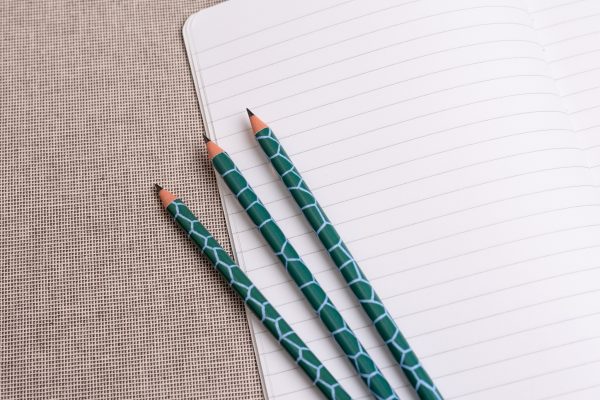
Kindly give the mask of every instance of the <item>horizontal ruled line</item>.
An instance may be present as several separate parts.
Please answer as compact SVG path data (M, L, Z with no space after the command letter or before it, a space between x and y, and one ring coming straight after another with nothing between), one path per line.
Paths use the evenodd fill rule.
M555 395L553 395L539 399L540 400L546 400L555 399L564 396L571 395L576 393L580 393L588 390L598 388L600 387L600 383L598 384L584 387L573 390L571 390Z
M200 68L201 73L207 70L238 59L246 56L255 54L259 52L288 42L332 28L370 16L397 8L416 3L417 3L421 0L413 0L404 3L398 4L375 10L344 20L316 29L282 40L270 44L262 47L253 49L250 51L244 52L239 54L234 57L229 58L216 63L205 66Z
M442 50L402 60L372 69L368 70L336 80L330 81L324 84L307 89L277 98L271 100L267 102L250 106L254 111L262 107L285 100L339 83L343 82L375 72L376 72L405 63L431 56L468 48L492 44L509 43L524 43L539 46L537 42L526 40L495 40L475 43ZM471 63L450 67L419 75L396 82L394 83L403 83L440 73L469 66L490 62L517 59L522 58L529 58L543 60L537 57L503 57L501 58L489 59ZM241 113L236 112L212 120L214 123L237 116ZM233 135L233 134L220 135L220 139Z
M418 356L421 360L432 359L438 356L459 350L504 339L526 333L534 332L534 331L559 325L592 317L600 316L600 312L593 312L574 317L534 326L534 327L518 330L505 334L496 336L483 340L477 341L436 352ZM382 370L398 367L396 363L391 364L387 363L382 365ZM366 350L369 351L380 349L385 349L386 345L378 345L367 348ZM280 349L268 352L261 354L270 354L284 352ZM294 369L288 369L280 373L292 371ZM335 357L328 360L331 360L337 359ZM336 357L339 359L342 357Z
M562 167L552 168L537 170L526 173L518 174L500 178L469 186L463 187L446 192L440 195L432 196L431 198L438 196L454 193L467 189L483 185L488 183L492 183L514 178L519 177L526 176L538 173L543 172L555 171L561 169L582 169L587 170L589 166L571 166L569 167ZM264 265L252 268L252 269L248 271L254 271L269 267L271 266L278 265L278 263L272 263L270 264ZM323 248L322 250L314 251L302 254L302 257L313 254L322 253L324 252ZM370 257L358 260L356 261L360 262L367 261L378 257ZM443 259L439 261L446 261L446 259Z
M425 98L432 95L454 90L473 86L478 84L494 82L501 80L521 78L534 78L551 79L547 75L535 74L515 74L483 79L484 80L473 81L454 86L444 88L414 96L408 97L394 102L383 104L371 109L365 110L360 114L344 118L343 120L357 116L366 114L411 101ZM380 90L388 89L399 84L406 83L407 80L395 82L366 91L325 103L271 120L270 123L280 122L299 115L312 111L318 110L331 105L335 104L367 94L371 94ZM237 135L241 133L246 133L248 129L242 129L221 136L221 139ZM544 59L533 57L514 57L506 60L526 59L538 61L542 62ZM341 120L331 122L333 123L343 121Z
M517 360L529 356L546 352L555 349L574 345L592 341L599 339L599 335L580 339L575 341L567 342L561 345L546 347L538 350L525 353L515 356L476 366L452 373L432 376L433 381L444 379L449 376L467 372L479 368L487 367L500 364L509 361ZM491 386L475 391L453 397L447 399L458 399L463 396L490 390L510 385L512 384L561 372L582 367L583 366L600 363L600 359L548 371L543 373L514 380L497 385ZM563 394L570 394L600 386L600 384L578 390L567 392ZM283 396L294 393L299 393L300 391L290 391L277 394L276 397ZM368 399L372 398L372 394L360 396L355 398L357 400ZM341 383L354 377L356 375L348 375L340 378ZM392 387L395 391L409 387L405 384ZM381 367L382 372L396 368L396 365L391 366ZM550 397L546 397L538 400L542 400L559 397L557 395ZM307 391L312 390L307 388L301 391ZM276 374L269 374L269 377L276 375ZM287 370L283 372L288 372L293 370Z
M487 387L479 390L463 393L459 395L454 397L448 398L448 400L457 399L465 396L483 392L521 382L554 374L562 372L570 369L574 369L585 366L600 363L600 359L596 360L582 363L575 364L571 366L552 370L544 373L532 375L519 379L492 386Z
M559 26L579 21L590 18L594 18L600 16L600 12L595 14L590 14L573 18L565 20L560 21L549 25L539 27L539 28L536 29L542 30L551 29L556 27Z
M542 113L553 114L551 113L568 115L564 111L548 110L538 110L536 111L506 114L499 116L465 123L434 131L397 142L391 143L392 147L411 142L443 133L446 133L453 130L470 126L474 126L483 123L509 118L533 114ZM329 143L324 143L317 146L294 153L288 153L292 158L294 157L322 147L328 146L331 144ZM369 133L376 133L381 127L376 129L372 129L358 133L350 138L365 135ZM248 167L244 169L246 172L252 169L262 167L270 163L266 161L259 164ZM273 180L263 184L257 185L253 187L258 187L266 185L270 183L278 182L278 180ZM376 148L375 151L387 148L386 147ZM318 167L318 168L330 165L326 163ZM341 141L337 141L330 143L332 144L338 143ZM552 131L552 129L548 129L547 131ZM287 195L285 199L290 198ZM311 171L317 168L312 168Z
M246 33L235 38L230 40L225 41L215 45L201 49L196 54L202 53L234 42L254 35L258 33L261 33L277 27L279 27L320 13L326 11L337 8L337 7L357 1L358 0L346 0L318 10L287 20L281 22L261 29Z
M569 60L579 57L595 53L600 51L600 49L594 49L586 51L567 56L562 57L555 59L548 60L548 62L552 64Z
M599 86L590 87L572 92L564 94L562 97L566 97L578 95L584 93L591 91L600 89L600 85L597 85Z
M563 254L566 252L579 251L599 247L600 246L595 246L572 249L555 253L551 253L544 256L527 259L519 262L533 261L550 256ZM376 282L383 279L387 279L397 274L401 274L406 271L397 271L389 273L383 274L370 278L371 282ZM438 284L430 285L421 286L411 290L398 292L399 296L431 288ZM292 279L287 279L287 280L262 287L261 290L267 290L271 288L283 285L293 284ZM443 281L444 284L458 280L467 278L481 274L482 272L478 272L472 274L459 276L450 280ZM314 275L318 278L321 274L333 272L333 270L328 267L328 268L314 272ZM346 289L346 284L340 287L331 289L329 293L332 293ZM541 191L538 192L530 193L526 195L532 195L557 190L555 189L551 190ZM485 206L497 202L490 202L473 208ZM594 188L597 186L589 185L579 187L584 187ZM463 209L449 214L459 213L465 211ZM500 266L503 267L515 265L515 263ZM423 221L419 221L415 223L406 225L415 225ZM427 221L436 219L436 217L424 220ZM279 266L275 263L268 266ZM354 240L346 242L353 244ZM487 272L492 270L484 270L483 272ZM523 196L515 196L515 198L521 197ZM465 209L470 211L471 208ZM565 187L569 189L573 187ZM510 200L514 198L507 198ZM506 201L504 199L500 201ZM250 273L255 270L251 270ZM496 270L497 268L491 269Z
M340 59L333 62L305 70L299 73L295 74L273 81L221 98L207 102L210 106L234 97L248 93L257 89L272 85L278 83L334 65L338 64L383 50L385 50L400 45L442 34L475 28L502 25L511 25L531 28L529 25L520 23L490 23L486 24L477 24L465 27L456 28L420 36L407 40L396 42L392 44L380 47L361 53ZM219 81L206 84L203 87L207 88L225 82L274 65L278 63L272 63L259 68L244 72ZM290 58L283 61L290 61L294 58Z
M589 127L580 128L574 131L577 132L583 132L589 130L600 128L600 124L596 124L598 125L587 126Z
M295 155L302 154L317 148L322 148L347 141L353 138L361 136L370 133L375 133L382 130L397 126L424 118L433 116L441 113L490 102L498 100L503 100L523 96L537 96L550 95L554 96L554 93L546 92L539 92L535 93L520 93L508 95L498 96L491 98L483 99L472 102L464 103L430 112L421 114L405 119L386 124L382 126L378 126L355 134L351 134L339 139L327 142L321 143L315 147L306 149L295 153ZM311 130L320 128L358 116L365 114L363 113L358 113L351 116L309 128L301 131L297 131L282 137L279 142L284 142L291 137L307 132ZM557 110L537 110L520 113L511 114L514 116L523 115L529 115L539 113L552 113L568 115L566 112ZM250 151L255 151L255 146L229 153L235 155ZM494 120L495 118L489 118L486 122ZM503 118L503 116L498 116L497 118Z
M349 202L375 194L379 194L403 186L433 178L474 167L483 165L495 162L538 153L549 152L564 150L570 150L580 152L582 148L572 147L565 147L561 148L553 148L541 149L518 153L511 154L481 161L445 170L424 176L407 180L393 184L377 190L376 192L370 192L349 197L342 200L332 202L322 205L324 208L331 207ZM269 201L263 202L265 206L290 198L288 193L285 198L277 199ZM244 209L230 213L230 215L236 215L245 213ZM327 188L335 185L336 183L321 186L320 189ZM319 191L315 190L315 194Z
M532 235L517 240L509 241L486 247L482 249L478 249L442 259L419 265L388 275L388 277L392 275L399 275L407 271L411 271L452 259L460 258L460 257L490 249L496 247L501 247L506 245L546 236L553 234L589 228L597 228L600 224L591 224L593 225L580 226L572 228L568 228L540 234ZM341 312L361 308L360 304L339 309ZM293 323L296 324L310 321L316 319L316 317L311 317L313 318L296 321ZM402 317L402 315L393 316L394 319ZM529 261L531 260L525 260L513 264L516 264ZM365 328L371 325L364 325L359 328ZM388 298L386 297L381 300L385 302ZM589 248L595 248L599 246L591 246ZM277 307L281 307L281 304L276 304ZM463 278L467 278L470 276L464 276ZM332 294L334 291L330 291Z
M580 113L584 113L589 111L594 110L600 107L600 104L597 104L581 109L574 110L569 113L571 115L575 115Z
M385 169L409 164L413 162L422 161L428 158L445 154L458 150L478 145L529 134L548 132L563 132L566 134L572 134L572 131L565 129L542 129L511 134L468 143L460 146L457 146L410 159L403 160L388 166ZM316 171L322 168L327 167L358 158L357 155L349 158L345 158L307 169L302 173L305 175L311 172ZM337 179L333 185L348 181L356 178L363 177L372 173L380 172L383 169L377 169L347 178ZM369 153L371 155L380 151L389 149L415 139L411 139L371 150ZM275 179L257 185L253 185L253 188L263 187L274 184L279 184L279 180ZM312 190L316 192L332 185L326 184L312 186ZM252 228L236 232L241 233L252 230ZM232 193L227 193L225 197L233 197ZM292 217L280 218L279 221L283 221Z
M482 226L451 234L434 240L440 240L442 239L476 231L480 229L486 228L504 223L518 221L524 219L542 215L549 214L559 211L564 211L579 208L596 207L600 206L600 204L595 204L591 205L585 205L569 207L565 207L531 214ZM431 285L424 288L420 288L416 290L400 292L385 298L388 300L403 296L407 294L416 292L422 290L429 289L439 285ZM281 307L303 301L300 295L293 300L277 303L277 307ZM375 279L371 279L371 282L376 282L382 279L389 279L391 276L400 275L407 270L402 271L397 271L396 273L388 274L384 277L380 276ZM329 293L333 293L345 290L348 287L345 285L328 291ZM405 314L399 317L405 317L420 313L420 312L431 311L428 309L424 309L417 312ZM481 273L474 273L466 276L461 276L461 279L469 278L474 276L481 275ZM343 310L358 308L354 306ZM288 281L290 284L295 285L292 281ZM454 303L446 303L447 306ZM488 269L484 272L490 272ZM516 285L514 287L518 287L521 285ZM296 321L300 323L305 321ZM452 282L457 281L455 278ZM262 287L264 291L266 288Z
M429 218L424 221L420 221L413 223L403 225L378 232L374 234L370 234L358 237L352 240L345 242L348 243L353 243L372 238L388 234L393 232L397 232L407 228L415 226L424 222L429 222L433 220L463 212L464 210L445 214L441 217ZM513 222L522 218L526 218L553 212L557 211L561 211L574 208L583 207L599 206L600 204L592 204L588 205L580 205L543 211L509 219L504 220L486 225L479 226L477 229L487 228L502 223ZM439 240L456 235L467 233L475 229L475 228L467 230L456 232L452 234L435 239L431 239L431 241L423 242L421 244L427 244L433 241ZM261 245L252 248L240 250L246 254L251 251L255 251L261 249L267 249L268 245ZM312 230L302 234L288 237L288 239L296 239L300 237L315 235ZM465 210L469 211L483 206L478 206L476 207L471 207ZM404 250L408 248L396 249L399 250ZM489 203L483 205L486 206L491 204ZM547 193L549 191L542 191Z
M589 69L580 71L557 77L556 76L556 80L562 80L574 77L579 75L588 73L598 71L600 70L600 67L597 67Z
M563 296L556 297L546 300L489 314L481 317L435 329L422 333L406 337L410 341L416 338L435 333L439 333L444 331L450 329L467 325L514 312L521 311L547 304L559 302L563 300L567 300L576 297L599 293L600 289L594 289ZM305 341L305 343L310 346L318 341L329 340L331 336L327 336ZM368 347L366 350L369 352L376 349L384 349L388 346L384 344L377 345ZM324 362L345 358L345 356L338 355L333 357L323 359ZM261 353L263 355L284 352L279 347L278 349ZM353 329L354 333L371 327L371 324ZM289 371L294 369L288 369L269 374L271 376ZM489 339L476 344L484 344L495 339ZM426 357L421 357L424 359L434 358L436 355L430 355ZM257 334L268 333L262 330L255 332ZM388 364L381 368L392 366ZM393 316L395 320L400 317ZM468 347L464 345L462 348Z
M564 43L565 42L583 38L585 37L592 36L598 34L600 34L600 30L596 30L596 31L586 33L573 36L565 38L555 41L543 44L546 46L546 47Z
M566 2L561 4L555 5L550 6L536 10L532 10L532 13L538 13L548 11L554 9L559 8L570 5L587 1L588 0L573 0L575 1Z

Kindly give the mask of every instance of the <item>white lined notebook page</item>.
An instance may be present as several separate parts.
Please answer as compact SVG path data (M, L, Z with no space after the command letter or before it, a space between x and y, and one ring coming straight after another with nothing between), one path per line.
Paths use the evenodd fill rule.
M183 30L202 109L209 135L228 151L402 398L416 398L340 276L252 138L244 107L248 107L270 124L447 399L596 399L600 383L600 196L582 144L556 82L527 3L518 0L394 1L313 0L294 2L233 0L191 16ZM369 398L368 392L225 186L219 184L238 263L355 399ZM253 316L251 326L268 398L281 400L320 398L319 393Z
M564 0L530 0L536 26L539 30L541 40L547 51L547 56L559 89L569 112L575 128L580 135L596 177L600 182L600 2L593 0L568 1Z

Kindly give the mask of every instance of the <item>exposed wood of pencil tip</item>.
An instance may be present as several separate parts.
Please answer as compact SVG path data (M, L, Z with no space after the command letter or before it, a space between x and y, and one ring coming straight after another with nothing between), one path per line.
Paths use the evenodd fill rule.
M258 117L251 111L247 108L247 112L249 117L252 128L253 134L255 134L264 129L268 126Z
M210 140L206 142L208 157L208 158L212 160L215 156L224 152L224 150L213 141Z
M159 185L155 183L155 187L157 191L159 197L164 208L167 208L176 198L176 196L167 190L163 188Z

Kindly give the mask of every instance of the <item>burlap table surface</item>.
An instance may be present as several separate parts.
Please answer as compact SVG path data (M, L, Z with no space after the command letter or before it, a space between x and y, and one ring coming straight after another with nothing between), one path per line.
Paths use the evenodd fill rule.
M153 183L162 183L180 195L229 249L226 227L215 182L201 138L203 128L180 30L188 15L217 1L43 1L0 1L0 186L2 190L1 241L2 362L0 399L165 399L169 398L256 399L264 397L243 305L161 209L154 192Z

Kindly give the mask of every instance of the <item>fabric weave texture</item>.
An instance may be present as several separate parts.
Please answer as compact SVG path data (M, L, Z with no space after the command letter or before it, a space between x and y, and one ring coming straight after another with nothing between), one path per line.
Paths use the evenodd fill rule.
M0 276L1 350L0 399L262 399L263 392L243 304L161 209L153 184L161 183L182 197L227 250L231 250L213 170L208 162L202 138L202 122L180 28L190 14L217 1L32 1L13 0L0 2L0 186L4 192L0 217Z

